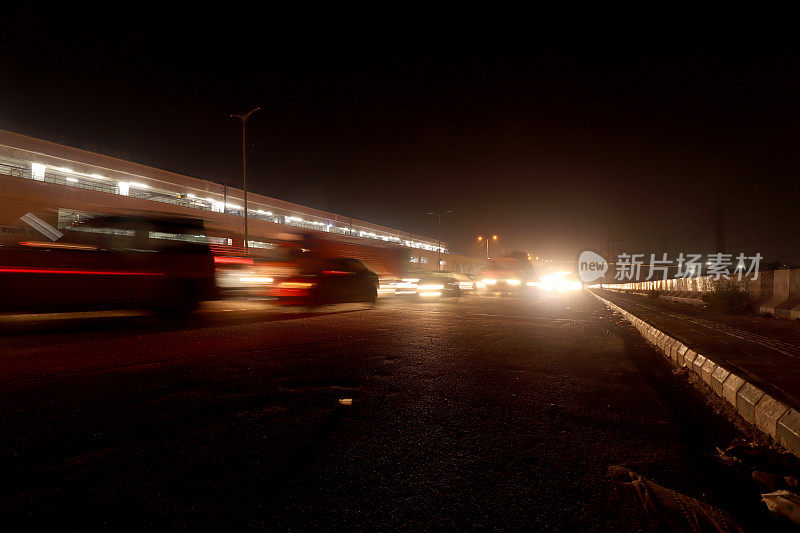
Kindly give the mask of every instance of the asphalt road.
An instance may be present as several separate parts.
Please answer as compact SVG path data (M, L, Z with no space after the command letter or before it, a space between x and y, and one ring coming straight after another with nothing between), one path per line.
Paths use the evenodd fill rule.
M0 515L6 523L63 530L162 528L224 530L436 530L495 529L628 531L647 527L638 502L620 496L606 473L611 465L624 465L660 483L731 511L748 527L757 517L758 493L728 476L708 456L740 434L703 402L701 395L590 296L581 294L567 298L530 300L474 297L426 302L381 300L375 309L357 305L331 306L310 312L249 301L213 302L182 322L126 313L0 317ZM341 398L352 398L352 406L339 405Z

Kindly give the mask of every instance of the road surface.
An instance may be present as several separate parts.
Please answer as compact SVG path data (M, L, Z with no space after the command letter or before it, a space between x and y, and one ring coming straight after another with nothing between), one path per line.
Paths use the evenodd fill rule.
M606 475L609 466L624 465L668 487L705 500L735 514L747 526L757 517L758 493L726 475L708 456L740 434L705 404L699 393L588 294L533 300L481 297L431 301L381 300L376 308L351 304L308 311L275 307L258 301L215 301L181 322L125 312L0 318L0 515L29 528L54 525L61 530L159 527L220 530L436 530L440 529L635 530L645 527L639 503L622 498Z

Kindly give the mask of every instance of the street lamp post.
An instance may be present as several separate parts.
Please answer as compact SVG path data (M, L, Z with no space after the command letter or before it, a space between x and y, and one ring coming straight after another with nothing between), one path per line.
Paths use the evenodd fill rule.
M489 250L489 245L490 239L487 237L485 240L484 237L479 235L476 239L481 243L478 247L486 246L486 259L488 260L490 259ZM492 235L491 240L495 241L499 240L498 239L497 235Z
M444 212L429 212L428 215L435 215L437 218L437 250L438 254L437 263L437 271L441 271L441 241L440 237L441 221L441 216L451 214L454 212L452 210L448 210Z
M243 175L244 212L244 245L245 251L248 247L248 215L247 192L246 169L246 121L251 115L261 109L258 107L243 115L232 114L230 118L239 118L242 123L242 153ZM227 207L223 205L223 212L227 212Z

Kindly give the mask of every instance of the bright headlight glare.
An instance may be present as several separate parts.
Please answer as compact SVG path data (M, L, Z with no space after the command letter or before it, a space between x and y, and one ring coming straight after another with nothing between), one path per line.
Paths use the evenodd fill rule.
M444 289L444 285L440 284L421 284L423 285L418 285L417 289L420 291L435 291Z
M281 282L279 285L280 287L284 288L303 289L312 288L317 284L306 282Z
M547 291L569 292L574 291L580 291L583 287L580 281L567 279L570 272L555 272L555 273L543 276L538 286Z
M421 292L418 294L422 297L432 297L441 296L442 293L439 291L424 291L426 292Z
M508 279L507 278L506 283L510 285L517 286L521 284L521 281L517 279Z
M270 277L246 276L244 276L239 278L240 281L244 283L255 283L268 284L273 283L274 279Z
M497 280L495 279L486 278L488 279L484 279L480 282L484 285L493 285L497 283Z

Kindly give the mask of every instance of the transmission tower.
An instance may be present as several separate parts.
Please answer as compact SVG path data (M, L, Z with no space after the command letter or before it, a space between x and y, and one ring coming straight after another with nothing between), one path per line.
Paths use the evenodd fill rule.
M716 253L725 253L725 227L724 204L720 195L717 199L715 220L716 236Z
M613 227L611 224L609 227L608 236L606 240L606 249L608 254L607 261L611 264L615 263L618 254L621 250L621 239L614 237Z

